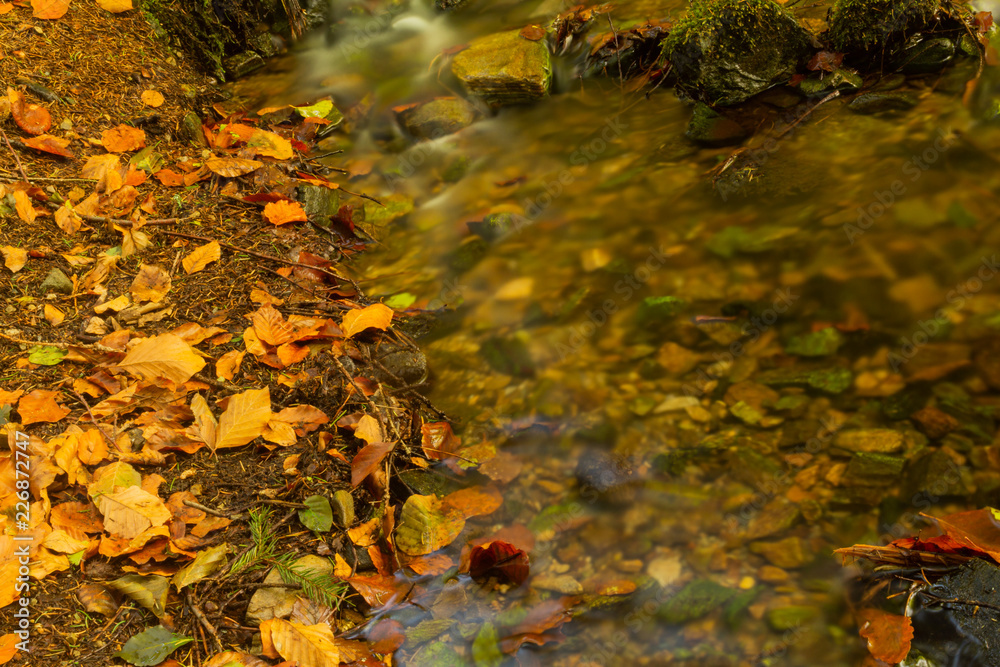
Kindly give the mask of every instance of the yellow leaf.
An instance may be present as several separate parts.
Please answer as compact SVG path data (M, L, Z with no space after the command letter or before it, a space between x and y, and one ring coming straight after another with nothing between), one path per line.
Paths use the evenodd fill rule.
M69 0L31 0L31 4L33 11L33 17L43 19L58 19L65 15L70 4Z
M69 235L75 234L80 228L82 224L82 219L76 214L71 205L67 202L57 209L54 215L56 223L62 231Z
M374 328L382 330L386 330L389 326L393 316L393 310L383 304L377 303L365 308L351 310L345 314L341 325L345 336L351 337L369 328Z
M458 537L465 525L465 519L461 514L443 505L441 499L433 495L411 495L404 504L395 536L395 542L398 549L409 555L423 555L431 553L450 544Z
M103 9L112 13L121 13L133 9L132 0L97 0L97 4Z
M218 422L212 414L207 402L205 398L200 394L195 394L190 405L194 418L195 425L201 438L210 448L214 448L217 438Z
M215 445L213 449L237 447L247 444L262 434L264 428L271 417L269 389L265 388L257 390L250 390L230 397L226 408L219 420Z
M263 166L263 163L255 160L251 160L235 158L213 158L205 161L205 166L211 171L221 176L229 178L243 175L251 172Z
M376 442L384 442L384 438L381 427L377 421L369 415L364 415L359 420L355 428L355 435L369 444Z
M137 304L144 301L159 302L171 289L172 283L169 273L162 268L154 265L147 265L143 264L132 283L130 290L133 299Z
M253 133L247 142L248 146L254 148L257 154L266 156L281 160L286 160L294 157L294 151L289 141L274 133L257 129Z
M45 304L44 309L44 316L51 326L57 326L63 322L65 318L65 313L50 304Z
M81 174L82 178L100 180L104 178L108 171L120 171L120 161L118 156L111 153L107 153L102 155L96 155L89 158L81 170Z
M146 90L141 95L141 101L146 105L155 108L161 106L164 102L164 97L160 92L153 90Z
M4 265L14 273L15 273L25 266L27 259L27 251L23 249L10 246L3 246L0 250L4 258Z
M14 192L15 206L17 213L21 220L29 224L33 223L36 218L36 213L27 194L23 191L18 190Z
M237 350L231 350L220 357L216 363L216 375L233 383L235 374L239 369L246 352Z
M297 663L298 667L333 667L342 663L341 651L338 645L342 640L335 637L329 624L323 623L310 626L275 618L264 622L260 625L261 634L269 634L269 642L280 656L290 663Z
M131 539L139 535L152 526L161 526L171 518L171 514L161 499L137 486L132 486L113 493L101 495L95 499L95 504L104 516L104 527L110 534L127 539Z
M144 340L134 347L116 366L146 380L150 380L163 377L179 384L187 381L205 366L205 362L190 345L174 334L162 334Z
M197 248L182 260L182 265L186 273L190 274L198 272L205 268L209 263L219 260L221 257L221 247L217 241L213 241Z

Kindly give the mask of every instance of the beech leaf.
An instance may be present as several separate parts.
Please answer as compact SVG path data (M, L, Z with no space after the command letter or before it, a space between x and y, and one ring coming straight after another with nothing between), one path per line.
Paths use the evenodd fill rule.
M168 333L148 338L136 345L117 366L145 380L150 380L162 377L179 384L185 382L204 367L206 362L197 354L191 346L178 336Z
M226 409L219 419L216 440L213 450L242 446L250 442L260 435L271 416L271 409L269 387L257 390L251 390L231 396Z
M174 633L162 625L159 625L148 629L134 636L128 640L119 652L113 655L139 667L145 667L161 663L175 650L193 641L193 638Z
M353 309L344 315L341 327L346 337L351 337L369 328L385 330L390 326L394 311L383 304L377 303L361 309Z
M303 525L309 529L318 532L326 532L331 529L333 521L332 509L329 501L325 496L319 495L313 495L308 497L303 501L307 508L298 510L298 516Z
M905 616L893 614L874 608L869 608L858 611L859 634L868 640L868 648L871 655L877 659L889 664L895 664L903 660L909 652L912 638L914 634L911 619Z

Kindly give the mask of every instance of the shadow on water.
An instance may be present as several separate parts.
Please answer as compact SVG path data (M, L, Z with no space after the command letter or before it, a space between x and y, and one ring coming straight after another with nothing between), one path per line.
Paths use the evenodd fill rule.
M353 187L406 204L407 215L368 230L380 243L359 268L374 295L406 294L437 323L422 340L434 371L432 401L465 424L463 438L499 443L517 472L506 488L504 508L472 531L487 535L503 526L526 526L536 541L531 556L534 589L591 600L564 630L568 639L522 659L540 664L848 665L861 656L833 548L913 529L919 511L975 506L1000 484L998 470L978 464L976 449L991 442L997 385L970 363L983 339L998 335L996 196L1000 190L998 127L972 118L960 97L976 66L970 62L902 84L920 101L913 111L884 115L851 114L842 98L821 105L786 89L765 95L745 110L764 129L792 126L727 191L712 187L712 173L731 157L733 148L699 148L683 138L691 108L667 90L631 92L608 78L581 79L572 53L559 62L557 94L534 106L505 109L455 134L419 144L406 141L391 120L391 107L454 91L441 52L479 35L543 20L562 8L559 2L478 3L489 8L442 16L423 3L413 10L346 19L328 44L321 34L282 64L237 86L264 106L332 94L343 109L368 99L372 107L369 125L330 143L346 151L335 164L370 162ZM983 424L930 440L908 417L927 404L966 410ZM675 15L682 4L623 3L611 14L616 23ZM955 465L960 483L939 490L933 467L914 464L930 451ZM625 579L637 585L633 594L608 601L592 591ZM474 613L488 618L490 606L480 599Z

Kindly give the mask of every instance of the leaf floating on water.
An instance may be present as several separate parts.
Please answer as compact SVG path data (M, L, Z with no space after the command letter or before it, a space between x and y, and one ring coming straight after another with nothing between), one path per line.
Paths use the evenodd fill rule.
M895 664L903 660L909 652L914 633L910 617L893 614L874 608L862 609L857 614L860 635L868 640L868 649L871 655L877 659L889 664Z
M546 33L545 29L538 25L530 25L523 28L520 32L521 36L530 41L538 41L545 37Z
M426 555L452 543L465 527L465 520L459 512L445 510L442 501L435 496L412 495L408 498L403 507L395 541L398 548L405 553L411 555Z
M298 107L293 107L302 117L309 118L326 118L334 108L334 104L330 99L321 100L311 105Z
M161 663L175 650L193 641L193 638L178 634L172 632L162 625L158 625L134 636L126 642L122 649L114 655L137 667L145 667Z
M526 553L509 543L501 541L495 541L487 544L474 547L471 551L469 565L469 575L474 579L481 579L493 576L497 577L503 582L509 582L517 586L525 582L529 575L529 559Z

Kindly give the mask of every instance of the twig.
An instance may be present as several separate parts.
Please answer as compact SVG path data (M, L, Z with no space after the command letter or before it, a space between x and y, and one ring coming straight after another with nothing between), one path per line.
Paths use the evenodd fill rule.
M619 73L620 85L624 86L624 77L621 62L622 55L620 49L618 33L614 26L609 13L606 17L613 34L615 43L618 69Z
M25 182L30 183L30 180L27 175L17 153L14 149L5 132L0 128L0 134L3 138L15 159L20 172Z
M103 435L105 439L114 449L118 449L117 445L113 439L98 425L97 420L91 410L90 406L80 393L74 388L70 386L70 390L84 406L93 424L97 426L97 430Z
M219 637L215 628L208 620L198 605L193 599L190 590L186 590L185 593L186 602L199 622L201 626L211 634L218 646L219 650L224 650L224 645Z
M210 508L194 501L184 500L183 504L190 507L203 511L214 516L230 519L236 521L244 516L240 514L228 514L224 512Z

